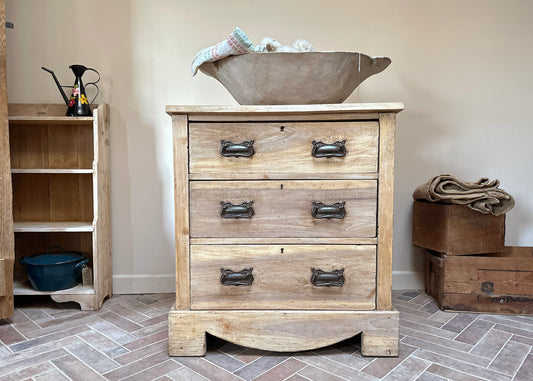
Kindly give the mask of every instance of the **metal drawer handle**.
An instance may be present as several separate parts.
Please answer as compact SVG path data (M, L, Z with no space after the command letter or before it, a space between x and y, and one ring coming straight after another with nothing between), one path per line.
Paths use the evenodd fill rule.
M312 156L319 158L326 157L326 158L333 157L341 157L346 155L346 150L345 145L346 139L341 141L337 141L331 144L327 144L320 141L312 141L313 146L312 151Z
M225 140L221 140L220 154L225 157L248 157L253 156L255 152L253 146L254 140L246 141L242 141L244 142L238 144Z
M249 268L246 268L240 271L236 272L232 271L233 270L221 268L221 272L220 281L222 285L227 286L252 285L254 278L252 274L253 267Z
M221 207L220 214L222 218L251 218L254 214L254 210L252 206L253 201L244 202L240 204L236 205L232 204L233 203L221 201Z
M311 213L313 217L318 219L327 218L333 218L340 219L344 218L346 214L345 206L345 201L339 202L329 205L324 204L321 202L316 201L312 201L313 204L312 213Z
M313 285L319 287L331 287L329 286L339 287L343 286L345 279L343 274L344 268L331 271L332 272L326 272L320 269L311 268L312 275L310 280Z

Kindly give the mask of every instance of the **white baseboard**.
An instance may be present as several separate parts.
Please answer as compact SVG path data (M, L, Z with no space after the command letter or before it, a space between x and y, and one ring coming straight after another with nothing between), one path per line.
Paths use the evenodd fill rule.
M156 293L175 293L175 278L174 274L163 274L159 275L141 274L124 274L120 275L113 275L113 294L133 294ZM424 273L412 271L393 271L392 276L392 288L395 290L415 290L424 289Z
M162 274L158 275L144 274L124 274L120 275L113 275L113 294L134 294L157 293L175 293L175 274Z
M424 272L408 271L392 271L392 290L424 290Z

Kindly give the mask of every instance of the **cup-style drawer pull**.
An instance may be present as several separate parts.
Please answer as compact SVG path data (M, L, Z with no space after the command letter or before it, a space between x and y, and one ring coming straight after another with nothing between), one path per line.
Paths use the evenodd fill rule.
M345 206L345 201L339 202L329 205L324 204L321 202L316 201L312 201L313 204L312 213L311 213L313 217L318 219L327 218L333 218L340 219L344 218L346 214Z
M221 201L221 207L220 214L222 218L251 218L254 214L254 210L252 206L253 201L244 202L240 204L236 205L232 204L233 203Z
M254 140L246 141L241 142L243 143L233 143L229 141L225 140L221 140L220 154L225 157L248 157L253 156L255 152L253 146Z
M331 144L327 144L320 141L312 141L313 146L312 151L312 156L319 158L327 157L325 158L334 157L341 157L346 155L346 149L345 145L346 139L341 141L337 141Z
M332 272L327 272L320 269L311 268L312 275L310 280L313 285L319 287L331 287L329 286L339 287L343 286L345 279L343 274L344 268L331 271Z
M233 271L229 269L221 268L221 272L220 281L222 285L227 286L252 285L254 278L252 274L253 267L250 268L246 268L240 271Z

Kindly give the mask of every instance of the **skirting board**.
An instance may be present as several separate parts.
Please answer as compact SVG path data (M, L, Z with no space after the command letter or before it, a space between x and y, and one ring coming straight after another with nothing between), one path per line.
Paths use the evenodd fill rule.
M150 274L118 274L113 276L113 294L134 294L157 293L175 293L175 274L160 274L156 275Z
M122 274L118 275L113 275L113 294L133 294L156 293L175 293L175 278L174 274L163 274L159 275L143 274ZM424 272L408 271L393 271L392 276L392 286L393 290L417 290L424 289Z
M424 271L392 271L392 290L424 290Z

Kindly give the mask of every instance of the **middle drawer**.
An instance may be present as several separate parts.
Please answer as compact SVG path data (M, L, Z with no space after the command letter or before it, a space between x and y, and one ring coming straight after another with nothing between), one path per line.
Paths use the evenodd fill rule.
M376 236L377 180L310 180L270 181L190 181L190 237L195 238L375 238Z

